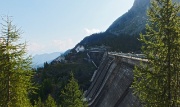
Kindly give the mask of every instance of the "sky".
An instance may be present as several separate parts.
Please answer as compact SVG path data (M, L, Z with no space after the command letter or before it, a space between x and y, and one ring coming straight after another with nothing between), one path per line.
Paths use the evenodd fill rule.
M57 52L63 52L74 47L78 43L85 37L93 33L102 32L106 30L116 19L128 11L132 7L134 0L0 0L0 17L7 16L12 16L13 24L20 28L22 33L21 35L22 41L26 41L28 45L27 47L28 53L32 55L39 54Z

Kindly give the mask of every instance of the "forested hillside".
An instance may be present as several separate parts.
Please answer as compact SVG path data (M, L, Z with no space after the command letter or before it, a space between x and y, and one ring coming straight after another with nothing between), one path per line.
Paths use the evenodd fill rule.
M110 48L109 52L110 51L125 52L140 52L141 43L140 43L138 39L140 37L137 35L131 35L125 34L115 35L111 33L107 32L105 32L101 33L93 34L83 39L78 45L82 45L86 47L87 48L99 46L109 46Z
M154 9L150 11L149 16L145 14L150 5L150 0L135 0L131 9L126 13L113 22L105 32L97 33L87 36L76 45L73 49L69 49L64 55L61 61L52 59L52 62L44 62L44 66L37 68L32 68L32 57L27 54L27 47L26 42L22 42L20 29L14 26L10 17L3 18L2 31L0 34L0 107L87 107L87 103L84 98L83 94L89 87L92 81L91 79L95 71L97 71L102 59L108 51L128 53L140 53L144 52L150 62L150 68L144 65L140 68L136 68L134 71L135 79L132 87L135 89L135 94L143 101L142 104L152 105L152 107L159 107L159 103L164 107L175 107L175 105L179 106L179 64L180 57L179 53L180 47L179 27L180 23L179 12L180 7L177 6L168 1L162 0L155 1ZM75 49L79 46L84 47L80 52ZM56 44L61 44L60 41L56 41L56 37L55 39ZM146 24L150 24L150 28L148 25L145 29ZM176 1L180 2L180 0L171 0ZM139 39L144 42L141 43ZM152 20L148 20L149 17ZM142 47L143 51L140 51ZM51 47L55 45L50 45Z
M87 58L86 52L84 52L76 53L75 51L70 54L67 55L65 59L67 61L65 62L53 62L49 64L46 62L44 63L44 67L38 68L34 71L36 72L33 78L34 83L36 83L36 86L39 87L36 91L36 94L31 95L32 99L37 101L39 97L40 99L41 97L42 102L45 102L49 94L52 96L57 103L58 105L62 103L61 100L62 98L60 97L61 93L61 90L63 90L65 86L68 82L70 78L70 73L71 71L74 75L74 77L78 82L80 89L80 90L84 91L87 90L90 84L90 80L96 68L94 66L91 62L87 62L89 61L84 59Z

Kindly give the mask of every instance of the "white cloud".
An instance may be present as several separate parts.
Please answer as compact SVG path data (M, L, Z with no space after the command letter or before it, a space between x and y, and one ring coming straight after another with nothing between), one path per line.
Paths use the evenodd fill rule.
M74 47L75 45L75 44L72 39L69 39L65 40L50 40L49 43L45 44L35 43L29 43L28 47L27 48L27 49L30 55L31 54L33 55L38 54L46 53L59 52L63 52Z
M43 53L45 50L46 46L44 45L33 42L31 43L29 43L27 47L27 49L29 53L30 54L34 54Z
M86 33L86 35L90 35L94 33L99 33L101 31L99 29L95 29L95 28L92 29L84 28L84 30Z
M77 44L71 39L68 39L64 40L49 40L49 42L45 44L34 42L30 43L32 42L28 43L27 49L29 54L33 55L38 54L48 53L57 52L63 52L69 49L71 49Z
M74 47L75 45L75 44L72 39L68 39L66 40L53 40L52 42L52 46L57 49L61 51L65 51Z

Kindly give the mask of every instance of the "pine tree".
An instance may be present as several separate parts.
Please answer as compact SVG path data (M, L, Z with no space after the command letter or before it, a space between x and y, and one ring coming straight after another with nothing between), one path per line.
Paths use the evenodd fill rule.
M50 96L52 95L48 95L48 97L46 101L45 102L45 107L57 107L56 103L52 97Z
M82 97L82 93L80 89L79 91L79 86L73 75L73 73L71 73L70 79L68 84L65 86L64 90L61 91L62 103L62 107L85 107L83 104Z
M151 107L179 107L180 105L180 17L178 16L180 8L176 3L172 3L172 1L170 0L153 0L150 7L148 11L148 17L149 15L148 23L146 27L146 34L144 35L140 34L140 39L144 44L142 48L143 53L144 53L148 60L148 64L147 65L143 64L140 66L136 66L135 70L134 71L134 81L132 87L134 88L134 92L139 98L141 102L144 106Z
M31 84L30 80L32 75L31 72L31 68L30 66L31 62L31 58L29 57L26 58L26 47L25 43L21 43L18 41L20 38L20 33L18 29L16 29L16 26L12 25L12 21L7 16L7 20L3 20L5 24L1 24L3 25L2 31L2 35L0 37L0 106L3 107L28 107L30 106L30 102L28 98L29 90L31 88Z
M37 102L35 101L34 107L45 107L41 100L41 98L39 97Z

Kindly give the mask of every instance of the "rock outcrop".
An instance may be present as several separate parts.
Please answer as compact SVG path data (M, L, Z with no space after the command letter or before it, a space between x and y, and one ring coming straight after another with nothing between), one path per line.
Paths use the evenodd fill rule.
M146 12L149 6L150 2L150 0L135 0L135 1L132 7L128 12L121 16L110 25L110 26L107 30L107 32L109 32L116 35L125 34L133 35L138 34L144 30L145 28L145 26L147 18Z

